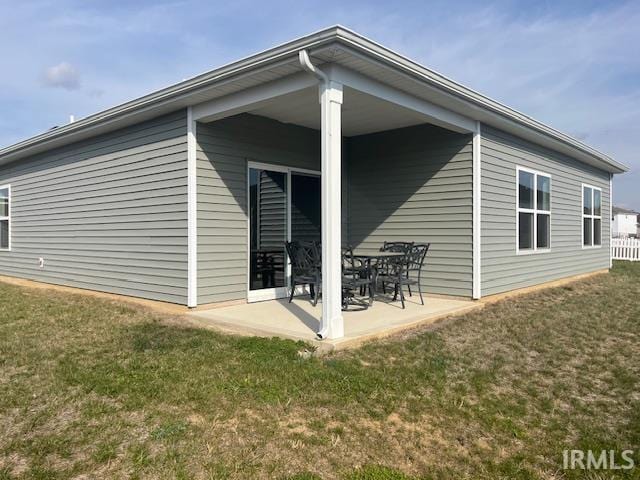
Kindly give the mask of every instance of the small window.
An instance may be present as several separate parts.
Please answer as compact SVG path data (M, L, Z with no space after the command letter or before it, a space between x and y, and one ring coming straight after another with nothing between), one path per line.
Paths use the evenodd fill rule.
M602 192L600 188L582 184L582 197L583 239L583 247L598 247L602 245Z
M6 185L4 186L0 186L0 250L8 250L10 247L10 186Z
M532 253L537 251L550 249L551 227L551 177L545 174L528 170L518 167L517 171L518 185L517 214L518 232L517 249L519 253Z

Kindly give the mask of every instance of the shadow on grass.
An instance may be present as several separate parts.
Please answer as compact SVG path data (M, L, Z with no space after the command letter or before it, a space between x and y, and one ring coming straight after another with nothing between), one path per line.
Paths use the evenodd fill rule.
M58 360L56 375L61 382L100 395L116 397L131 408L141 408L152 402L187 404L206 409L218 398L233 406L271 404L301 401L309 407L331 403L346 405L360 405L377 415L390 414L399 402L405 402L422 380L434 385L444 385L448 362L440 343L433 338L423 338L421 352L414 360L414 368L407 369L405 365L382 364L375 366L365 366L357 354L336 357L303 359L297 354L306 344L289 340L226 336L214 332L152 322L121 326L95 350L82 349L64 355Z

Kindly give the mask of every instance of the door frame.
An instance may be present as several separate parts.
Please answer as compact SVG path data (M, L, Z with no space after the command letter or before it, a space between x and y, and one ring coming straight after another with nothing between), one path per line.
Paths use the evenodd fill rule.
M321 171L282 165L273 164L249 160L247 160L246 177L247 227L247 266L246 270L247 280L246 284L247 292L247 302L249 303L288 297L290 293L291 277L291 266L285 252L285 286L256 290L251 290L251 274L250 270L251 264L251 228L250 205L250 169L260 169L284 173L286 174L286 237L287 241L291 241L291 182L292 174L300 174L321 177Z

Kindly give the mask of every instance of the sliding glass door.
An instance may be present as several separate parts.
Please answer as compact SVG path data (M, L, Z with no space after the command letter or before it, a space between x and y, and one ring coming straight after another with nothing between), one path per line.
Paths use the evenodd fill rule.
M321 238L320 176L291 172L290 176L291 190L291 236L290 234L291 241L310 242L315 241L319 243Z
M320 241L320 177L315 174L297 171L284 167L255 164L250 164L248 172L249 220L249 262L248 301L257 301L285 297L288 293L290 275L285 246L286 240L311 241Z

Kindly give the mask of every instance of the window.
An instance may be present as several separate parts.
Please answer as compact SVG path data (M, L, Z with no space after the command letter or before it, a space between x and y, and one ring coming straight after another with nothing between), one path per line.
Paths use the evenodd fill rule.
M600 247L602 243L602 192L600 188L582 184L582 194L583 242L583 247Z
M10 186L6 185L4 186L0 186L0 250L8 250L10 247Z
M551 219L551 177L545 174L517 167L517 237L517 253L532 253L550 249Z

